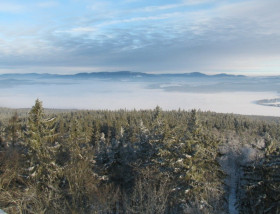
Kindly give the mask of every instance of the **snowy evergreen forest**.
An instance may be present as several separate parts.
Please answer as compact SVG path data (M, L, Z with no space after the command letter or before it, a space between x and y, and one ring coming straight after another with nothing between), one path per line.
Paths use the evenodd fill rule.
M121 110L116 111L56 110L44 109L41 101L37 100L31 109L0 109L0 208L6 212L23 214L42 213L50 214L61 213L135 214L194 213L230 213L280 213L280 118L274 117L247 116L228 114L222 114L192 110L163 111L160 107L150 110L133 111Z

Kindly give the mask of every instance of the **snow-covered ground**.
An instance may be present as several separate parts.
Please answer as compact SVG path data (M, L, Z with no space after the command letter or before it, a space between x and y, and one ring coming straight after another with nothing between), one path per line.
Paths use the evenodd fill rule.
M6 214L6 212L4 212L1 208L0 210L0 214Z
M237 185L239 178L238 174L239 174L238 170L236 166L233 161L232 168L233 166L232 170L228 176L229 176L228 181L229 179L229 195L228 199L229 211L230 214L238 214L238 211L236 207L237 197L236 199Z
M235 141L231 141L224 145L221 149L221 151L224 155L220 158L220 163L224 172L225 172L227 176L225 180L225 183L227 187L228 203L228 210L229 214L238 214L238 211L236 206L237 198L237 194L236 196L237 191L237 187L239 179L239 173L237 157L238 157L238 150L239 150L237 146L239 143L238 141L234 142Z

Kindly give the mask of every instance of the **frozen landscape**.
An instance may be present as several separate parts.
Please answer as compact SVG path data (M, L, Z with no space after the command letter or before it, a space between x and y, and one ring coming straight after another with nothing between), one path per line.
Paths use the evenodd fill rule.
M187 213L232 214L243 213L269 214L280 213L280 12L280 0L152 0L62 0L16 0L8 1L0 0L0 210L0 214L45 213L62 214L74 213L179 214Z
M24 108L31 106L34 100L38 98L42 100L47 108L73 109L108 109L112 110L123 109L149 109L154 108L158 105L167 110L175 110L182 109L186 110L195 109L225 113L231 113L251 115L280 116L280 110L277 106L278 90L278 81L279 77L253 77L229 75L222 74L216 75L207 75L200 73L178 74L152 74L128 72L116 72L82 73L72 75L30 74L7 74L0 75L1 90L0 95L0 107ZM273 101L277 104L272 106Z

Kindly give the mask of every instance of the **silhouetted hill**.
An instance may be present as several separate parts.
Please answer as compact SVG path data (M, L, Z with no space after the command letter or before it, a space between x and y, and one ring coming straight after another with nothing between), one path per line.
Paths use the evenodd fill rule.
M73 79L77 78L80 79L97 78L114 79L127 78L131 79L152 78L161 78L159 79L166 78L213 78L217 77L222 78L229 78L244 77L246 76L239 75L221 74L213 75L209 75L202 73L198 72L186 73L178 73L170 74L172 73L162 74L151 74L140 72L122 71L118 71L116 72L99 72L81 73L65 75L58 74L54 74L42 73L44 74L36 73L20 73L2 74L1 73L0 78L19 79L62 79L60 78L67 79Z

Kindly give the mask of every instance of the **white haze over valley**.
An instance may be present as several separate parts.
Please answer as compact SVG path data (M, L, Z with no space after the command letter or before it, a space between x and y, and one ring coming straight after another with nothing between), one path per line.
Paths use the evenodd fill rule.
M150 88L150 83L125 80L101 80L97 79L83 80L76 79L66 80L63 79L59 80L55 79L50 81L40 81L24 84L17 84L5 86L1 85L0 98L0 107L25 108L30 108L34 103L37 98L43 101L44 107L48 108L71 109L106 109L110 110L125 109L129 110L138 109L154 109L157 105L166 110L175 110L182 109L187 110L194 109L199 109L203 111L211 111L223 113L232 113L248 115L280 116L280 108L276 107L257 105L255 101L263 99L270 99L278 97L277 92L263 91L252 92L248 91L227 91L207 92L207 90L202 92L172 91L164 90L164 86L177 86L181 84L167 83L163 83L157 88ZM209 91L211 91L211 84L209 84Z

